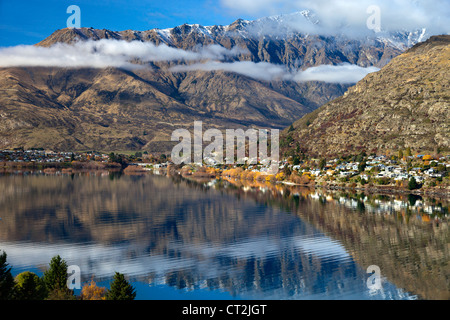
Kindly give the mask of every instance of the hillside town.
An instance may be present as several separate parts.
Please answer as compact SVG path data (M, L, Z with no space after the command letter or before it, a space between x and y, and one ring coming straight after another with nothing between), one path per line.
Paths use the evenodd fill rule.
M250 178L269 181L275 181L290 184L299 184L319 186L327 186L368 187L372 186L395 187L413 190L428 188L434 188L448 193L450 189L450 181L448 173L450 169L450 155L444 156L434 156L426 154L419 154L412 156L402 157L381 155L359 156L331 160L319 159L300 160L291 157L280 162L278 174L268 174L269 166L238 166L224 171L224 174L230 177Z
M36 164L58 164L67 163L73 161L88 161L92 160L97 161L106 161L110 158L108 155L96 152L75 153L73 152L57 152L49 150L38 149L28 150L0 150L0 162L7 163L11 166L18 166L21 164L26 165L27 163Z
M426 188L438 188L445 192L450 192L450 155L440 155L418 154L399 157L382 155L356 156L326 160L322 159L300 159L296 157L287 157L276 164L278 168L276 173L270 172L273 168L273 163L256 159L244 158L245 164L228 165L217 163L213 156L205 156L202 163L175 166L166 155L155 156L146 152L139 152L124 154L105 153L93 151L81 152L58 152L47 150L0 150L0 170L11 167L16 168L25 167L41 168L56 167L89 167L88 164L96 163L98 167L103 168L116 164L121 164L123 168L130 167L131 171L165 170L176 167L179 172L186 176L222 176L247 180L256 180L277 183L322 186L345 186L356 187L379 186L390 186L403 188L411 190Z

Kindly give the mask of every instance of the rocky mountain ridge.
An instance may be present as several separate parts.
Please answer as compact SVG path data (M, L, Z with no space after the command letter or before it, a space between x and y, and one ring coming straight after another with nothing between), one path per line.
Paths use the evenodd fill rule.
M410 148L416 152L441 152L450 150L450 84L449 80L450 60L450 35L432 36L428 40L413 47L393 60L378 72L369 74L354 86L350 87L344 95L328 103L294 123L291 129L284 132L285 150L299 150L304 153L315 156L334 156L364 153L394 152Z
M127 70L119 68L102 68L20 67L0 68L0 148L45 148L61 150L142 150L167 152L171 150L170 135L173 130L184 127L191 129L195 120L203 121L206 127L219 129L240 127L245 129L252 126L281 129L327 102L344 94L349 85L314 81L306 82L284 81L262 81L231 72L219 71L170 72L170 63L156 61L146 70ZM229 49L237 46L244 49L249 53L229 57L231 61L267 62L300 70L322 65L354 64L362 67L373 66L382 67L403 51L398 46L381 39L351 39L335 36L322 36L283 31L284 37L274 33L267 35L251 31L270 24L278 28L283 26L283 18L270 17L252 21L238 20L228 26L218 26L206 27L186 24L169 29L141 31L126 30L120 32L87 28L58 30L35 46L48 47L60 42L70 44L78 41L108 39L151 42L157 45L163 44L185 50L195 50L199 47L215 44ZM307 12L296 13L311 20ZM405 35L399 41L409 37L411 42L411 34Z

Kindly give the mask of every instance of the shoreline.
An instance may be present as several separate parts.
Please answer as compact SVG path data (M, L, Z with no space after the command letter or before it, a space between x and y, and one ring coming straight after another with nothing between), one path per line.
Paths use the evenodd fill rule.
M303 184L290 181L266 181L264 180L259 182L265 182L274 185L280 184L293 187L296 186L318 189L335 190L346 190L361 191L365 193L371 193L395 195L395 194L404 195L412 194L413 195L436 197L450 199L450 190L444 189L430 189L432 188L410 190L396 186L375 186L373 185L365 187L338 185L333 184L329 185L324 185L312 183L307 183ZM176 170L172 168L171 173L179 175L186 179L193 179L197 178L202 179L208 178L212 180L220 178L225 180L232 179L236 181L247 182L251 182L250 180L232 176L220 174L213 175L199 174L197 177L195 173L189 174L184 173L180 170Z
M345 186L329 185L325 186L321 185L301 184L294 183L290 182L286 183L284 182L280 182L281 184L285 184L289 186L297 186L315 188L315 189L319 188L329 190L347 190L362 191L365 193L373 193L382 194L384 193L392 195L395 194L401 194L406 195L410 194L424 196L436 196L448 198L450 199L450 191L426 190L410 190L392 186L384 187L378 187L374 186L370 187L355 187Z
M0 173L13 173L19 171L40 171L44 174L53 174L58 173L67 174L93 172L108 172L115 173L119 172L130 175L138 174L144 174L155 171L163 172L167 175L178 175L185 179L198 179L211 180L220 179L240 181L244 183L252 181L249 180L227 175L220 173L215 174L202 172L197 174L193 173L190 174L174 168L165 168L146 170L139 168L135 168L129 166L123 169L115 165L109 166L81 166L77 167L61 166L50 166L46 168L39 168L24 165L26 166L6 167L0 167ZM372 185L367 187L330 184L323 185L314 183L298 183L290 181L268 181L264 180L258 182L263 182L274 185L281 184L281 185L294 187L295 186L318 189L331 190L342 190L357 191L365 193L372 193L392 195L406 195L410 194L414 195L436 197L450 199L450 190L442 189L433 189L429 188L423 189L410 190L396 186L376 186ZM130 167L131 171L126 169Z

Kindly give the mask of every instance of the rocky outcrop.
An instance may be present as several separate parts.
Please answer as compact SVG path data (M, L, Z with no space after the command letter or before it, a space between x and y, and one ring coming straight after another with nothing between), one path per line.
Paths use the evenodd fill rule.
M368 154L410 148L420 152L450 149L450 85L448 75L450 67L450 36L436 36L423 43L417 45L393 60L378 72L370 74L347 91L344 95L328 103L294 123L293 130L284 132L284 139L290 143L286 146L287 150L299 147L303 152L313 155L324 155L331 156L357 154L364 152Z

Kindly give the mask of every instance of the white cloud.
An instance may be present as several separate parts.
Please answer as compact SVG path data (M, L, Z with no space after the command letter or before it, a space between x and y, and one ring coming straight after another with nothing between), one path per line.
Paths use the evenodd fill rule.
M241 61L229 63L225 63L214 61L193 64L191 65L179 65L171 68L170 71L175 72L204 71L226 71L241 74L258 80L269 81L284 79L288 74L284 66L263 62L256 63L249 61Z
M366 34L371 31L367 27L367 19L372 15L366 11L371 6L376 6L380 8L381 29L386 31L416 30L426 27L430 34L446 34L450 32L450 5L448 0L437 0L433 1L425 0L318 0L265 0L261 1L247 0L221 0L221 5L236 14L249 14L255 16L264 16L303 10L307 9L313 11L320 23L314 26L305 19L295 19L288 22L292 27L296 27L298 31L305 31L309 33L325 34L348 33L352 35Z
M297 73L293 78L294 81L302 82L307 81L321 81L331 83L335 83L348 84L355 83L363 79L366 75L370 73L379 71L379 69L375 67L370 67L364 68L356 65L346 64L342 64L340 65L323 65L315 67L312 67L304 71Z
M72 45L64 44L57 44L51 47L27 46L19 46L0 49L0 67L29 66L60 67L89 67L100 68L111 67L132 68L143 67L129 62L134 59L138 59L144 62L173 61L183 63L172 67L169 71L176 72L203 71L227 71L247 76L261 81L321 81L335 83L355 83L361 79L368 73L379 69L373 68L364 68L354 65L347 64L335 66L327 65L311 68L304 71L288 71L286 66L263 62L240 61L230 62L223 62L224 60L243 54L247 54L246 50L236 47L229 49L216 45L195 48L191 51L170 47L164 44L157 46L151 43L145 43L136 41L132 42L105 39L97 41L78 42ZM184 64L188 61L192 64Z
M130 42L117 40L102 39L98 41L92 41L78 42L72 45L58 43L50 47L44 47L24 45L4 48L0 49L0 67L27 66L80 67L93 67L97 68L114 67L134 68L138 66L131 63L131 59L139 59L144 62L173 61L197 61L205 59L213 59L220 60L246 53L246 51L238 47L227 49L218 45L214 45L202 47L198 47L191 51L170 47L164 44L157 46L152 43L135 41Z
M268 81L294 81L298 82L317 81L330 83L349 84L355 83L364 78L368 74L380 70L375 67L364 68L356 65L347 64L333 65L323 65L303 70L291 71L287 70L285 66L262 62L257 63L248 61L243 61L228 63L214 61L196 64L189 65L178 65L169 69L173 72L208 71L224 71L231 72L247 76L257 80Z

